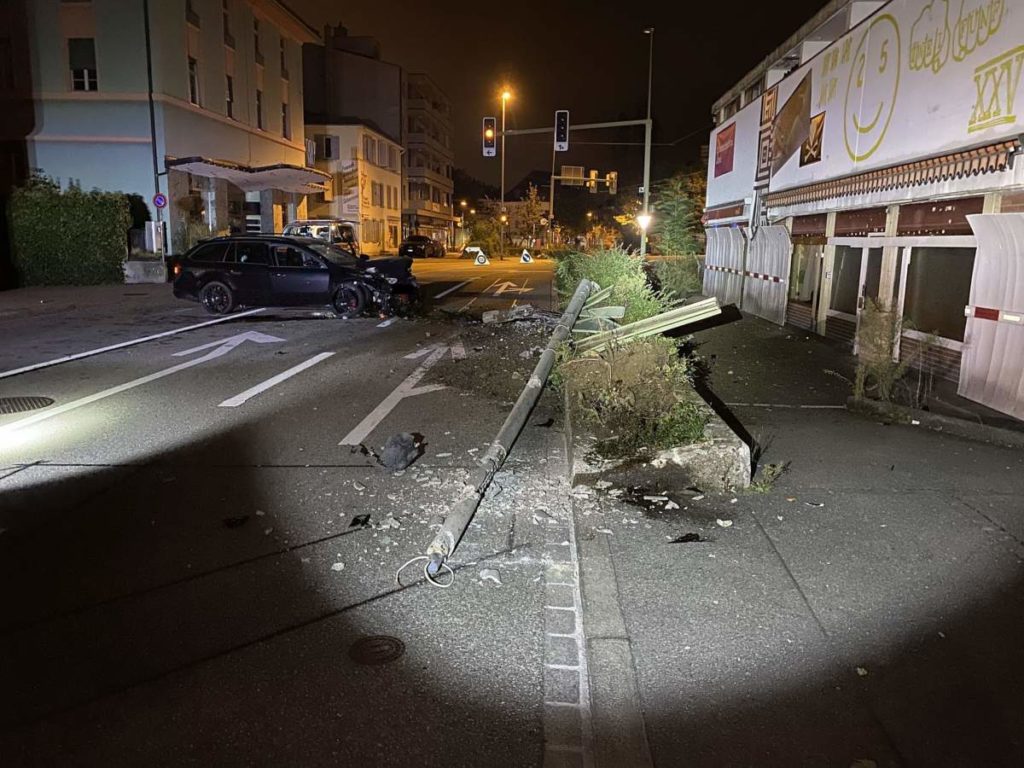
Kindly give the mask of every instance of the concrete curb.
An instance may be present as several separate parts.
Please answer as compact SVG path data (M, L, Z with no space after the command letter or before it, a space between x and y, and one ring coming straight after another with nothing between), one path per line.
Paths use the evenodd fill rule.
M865 399L858 399L852 396L847 399L846 408L852 413L875 419L907 425L921 426L931 430L975 441L1015 448L1024 448L1024 432L1018 432L957 418L914 409L904 406Z

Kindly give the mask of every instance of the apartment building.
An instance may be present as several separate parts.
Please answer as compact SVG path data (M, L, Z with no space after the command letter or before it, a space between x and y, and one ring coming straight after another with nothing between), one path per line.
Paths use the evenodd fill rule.
M1018 244L1024 241L1024 166L1019 159L1024 123L1017 91L1024 59L1024 0L892 0L887 3L833 0L716 102L708 163L706 293L778 323L788 323L859 348L859 329L870 302L903 320L895 355L958 383L959 394L1024 419L1024 262Z
M405 114L406 118L405 155L406 192L403 219L403 235L419 234L429 236L450 247L454 246L453 184L452 113L450 100L427 75L420 73L409 73L406 80Z
M339 218L355 224L361 251L371 256L397 253L401 230L402 147L397 143L367 124L357 123L348 125L307 125L308 134L314 139L316 150L316 168L330 175L331 180L323 194L310 196L309 215L316 218Z
M326 175L310 167L313 159L304 137L301 45L318 40L317 34L282 3L271 0L37 0L31 4L28 27L33 51L32 83L36 112L35 129L27 140L30 165L62 183L139 194L149 203L153 219L166 222L170 251L186 247L200 232L278 231L288 219L304 216L307 194L323 190Z

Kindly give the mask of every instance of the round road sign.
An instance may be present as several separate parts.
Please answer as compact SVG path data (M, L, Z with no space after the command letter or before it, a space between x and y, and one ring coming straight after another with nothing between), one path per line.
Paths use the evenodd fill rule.
M154 206L159 209L164 209L167 205L167 198L163 193L158 193L153 196L152 201Z

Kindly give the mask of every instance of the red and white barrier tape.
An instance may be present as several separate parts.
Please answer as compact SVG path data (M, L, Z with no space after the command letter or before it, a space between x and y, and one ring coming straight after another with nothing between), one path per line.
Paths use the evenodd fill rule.
M965 307L964 313L966 317L972 317L1000 322L1010 323L1018 325L1024 325L1024 313L1007 311L993 308L979 307L970 305Z

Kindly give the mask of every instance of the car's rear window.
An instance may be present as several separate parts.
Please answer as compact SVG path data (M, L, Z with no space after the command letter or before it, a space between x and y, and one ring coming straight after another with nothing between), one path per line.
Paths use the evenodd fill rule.
M206 262L220 262L224 260L225 253L230 244L225 242L214 242L201 245L188 254L189 261Z

